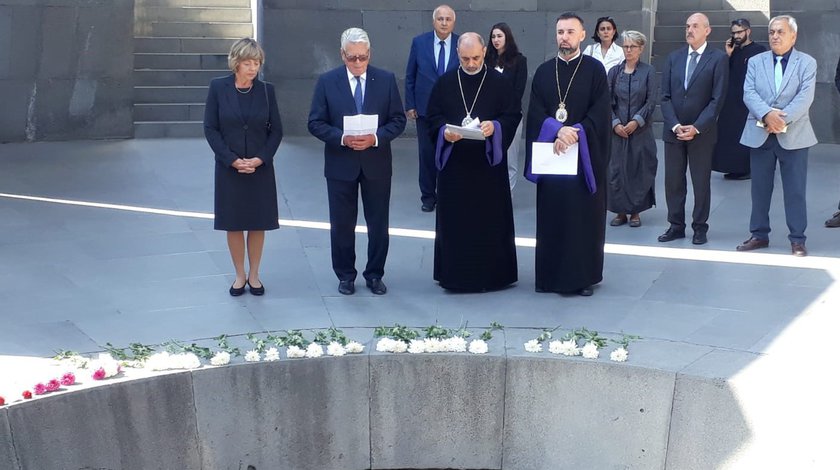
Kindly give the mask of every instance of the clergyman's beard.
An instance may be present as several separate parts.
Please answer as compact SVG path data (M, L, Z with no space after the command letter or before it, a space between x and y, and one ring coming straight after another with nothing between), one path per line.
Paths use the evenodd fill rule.
M572 55L578 51L578 48L573 48L559 47L559 51L561 56L568 56Z
M477 68L475 71L471 72L465 67L462 64L461 69L468 75L475 75L479 73L483 68L483 65Z

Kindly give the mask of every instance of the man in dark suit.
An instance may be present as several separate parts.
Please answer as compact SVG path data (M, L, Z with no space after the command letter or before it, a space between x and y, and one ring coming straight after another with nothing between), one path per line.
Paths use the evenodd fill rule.
M360 189L368 233L368 261L363 274L368 288L376 295L383 295L388 290L382 280L389 243L388 233L392 164L391 142L404 131L406 119L394 74L368 65L370 60L370 41L366 32L358 28L350 28L342 33L340 54L345 65L320 75L315 89L307 126L311 134L325 142L324 152L329 204L332 264L339 281L339 293L351 296L355 291L355 230L358 214L358 195ZM350 135L344 131L344 117L359 114L378 115L376 133L362 135Z
M792 253L796 256L807 256L805 231L807 224L806 193L808 148L818 143L810 121L809 110L814 98L816 84L817 62L813 57L794 49L798 27L795 19L787 14L772 18L769 24L769 39L771 51L764 52L750 59L744 84L744 102L750 112L742 134L741 143L750 148L752 175L751 191L752 205L750 224L751 237L735 248L740 252L768 247L769 243L770 223L769 214L777 163L783 185L785 213Z
M717 120L723 105L728 79L728 57L722 50L709 48L706 39L711 32L708 19L703 13L693 13L686 22L686 40L688 45L671 53L663 70L661 108L664 120L663 137L665 152L665 187L669 229L657 238L662 243L685 237L686 168L690 171L694 194L694 207L692 215L693 243L699 245L707 243L708 219L710 211L710 182L713 152L717 137Z
M825 221L825 226L829 228L835 228L840 227L840 210L836 211L831 218ZM835 84L838 91L840 92L840 59L837 65L835 77ZM838 204L838 209L840 209L840 204Z
M416 120L419 160L419 185L421 193L421 209L425 212L434 211L437 202L436 189L437 170L434 159L435 153L435 143L432 139L426 112L431 91L438 78L446 72L458 67L458 57L455 51L459 35L452 33L455 25L455 11L447 5L440 5L433 11L433 22L434 30L417 36L413 39L406 71L405 85L407 117Z

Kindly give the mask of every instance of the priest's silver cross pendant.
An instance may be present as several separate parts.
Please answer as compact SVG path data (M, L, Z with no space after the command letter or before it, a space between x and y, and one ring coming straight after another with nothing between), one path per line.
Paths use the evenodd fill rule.
M462 121L462 127L466 127L470 125L472 123L473 119L471 116L467 115Z
M556 120L562 123L568 118L568 113L565 107L565 103L560 103L560 104L555 114L555 116Z

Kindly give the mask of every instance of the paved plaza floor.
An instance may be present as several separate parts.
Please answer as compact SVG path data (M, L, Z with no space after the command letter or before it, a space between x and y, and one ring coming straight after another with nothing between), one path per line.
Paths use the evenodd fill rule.
M223 233L212 230L213 158L203 139L97 141L0 145L0 356L3 364L24 356L47 356L59 348L87 352L101 350L105 342L123 346L131 342L154 343L288 329L339 327L357 329L367 340L374 326L398 323L422 328L436 322L452 328L464 323L478 330L495 321L505 325L508 351L521 352L522 340L535 336L531 329L587 327L615 337L625 333L643 337L631 349L631 364L677 371L691 371L728 379L759 359L781 350L786 357L803 347L833 349L831 337L838 329L840 254L840 229L825 229L821 223L835 211L840 192L840 146L820 145L811 150L809 166L807 246L811 256L796 259L789 252L779 179L771 213L772 231L770 249L738 254L733 248L749 236L750 182L728 181L713 173L709 244L695 248L689 238L662 245L655 239L666 227L661 162L657 187L659 206L642 214L643 227L608 227L604 280L590 298L534 292L535 186L521 178L513 193L519 264L519 283L500 292L461 294L444 291L432 279L434 214L420 212L415 140L396 140L391 211L392 240L386 271L387 296L372 296L360 275L355 296L341 296L330 263L327 202L321 143L311 138L297 137L284 140L276 160L282 228L268 234L262 272L267 295L231 298L226 291L234 279ZM364 269L366 236L357 236L357 268Z

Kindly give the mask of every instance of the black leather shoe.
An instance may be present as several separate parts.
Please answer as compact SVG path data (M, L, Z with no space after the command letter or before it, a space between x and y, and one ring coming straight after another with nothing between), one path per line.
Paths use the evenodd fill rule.
M669 242L678 239L685 238L685 232L672 228L668 228L666 232L659 236L658 239L659 242Z
M695 245L702 245L707 243L707 234L704 232L695 232L692 238L692 243Z
M340 281L338 288L339 293L346 295L350 295L354 294L355 290L354 281L346 280L348 281Z
M422 203L421 210L424 212L433 212L435 209L435 203Z
M256 296L260 296L264 295L265 291L264 284L259 287L255 287L251 284L249 279L249 281L247 281L248 287L251 294Z
M366 281L366 285L374 295L382 295L386 294L387 290L386 286L381 279L377 278L373 278Z
M833 213L833 217L825 221L825 227L831 228L835 228L840 227L840 211Z
M229 294L232 296L237 297L243 295L245 291L245 285L241 286L243 287L236 288L232 285L229 290Z
M575 293L580 296L586 296L584 297L592 296L594 292L591 286L579 290Z

